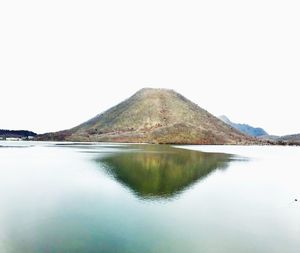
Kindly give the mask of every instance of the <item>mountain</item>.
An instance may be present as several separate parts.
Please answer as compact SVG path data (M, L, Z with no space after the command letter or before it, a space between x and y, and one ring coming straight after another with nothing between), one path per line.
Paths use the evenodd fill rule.
M197 105L187 99L173 90L161 89L144 88L126 100L80 125L71 129L53 133L49 133L38 136L38 140L82 141L121 142L152 143L158 143L165 144L170 143L175 144L242 144L258 142L258 140L250 137L236 130Z
M224 115L223 115L219 117L222 121L236 129L246 134L254 137L267 136L268 134L264 129L251 126L247 124L243 124L235 123L229 120L229 118Z
M282 136L277 139L277 141L282 142L284 142L288 144L296 144L300 145L300 134L291 134L293 135L288 135Z
M272 135L262 135L260 136L256 137L260 139L262 140L275 141L276 141L282 136Z
M23 130L8 130L0 129L0 138L28 138L30 136L34 137L34 136L38 135L37 134L31 131Z
M292 135L277 136L273 135L269 135L259 136L258 138L264 141L271 142L269 143L274 143L278 145L300 145L300 134L290 134Z

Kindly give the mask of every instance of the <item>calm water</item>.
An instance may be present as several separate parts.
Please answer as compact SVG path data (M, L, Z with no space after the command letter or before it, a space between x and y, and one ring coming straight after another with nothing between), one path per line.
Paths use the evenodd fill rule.
M166 146L144 145L117 145L107 144L87 145L23 142L0 142L0 253L7 253L89 252L118 253L180 253L219 252L242 253L269 252L300 253L300 148L292 147L249 147L189 146L185 149ZM196 149L206 152L187 150Z

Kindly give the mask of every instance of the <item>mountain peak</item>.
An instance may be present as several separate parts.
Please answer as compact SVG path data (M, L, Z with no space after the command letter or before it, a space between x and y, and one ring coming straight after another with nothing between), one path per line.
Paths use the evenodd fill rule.
M85 141L131 142L162 143L193 144L233 144L250 142L254 140L229 126L208 112L186 98L173 90L166 89L144 88L135 93L134 95L117 105L78 126L68 130L44 135L48 139L54 140Z
M254 127L247 124L243 124L237 123L232 122L227 116L223 115L222 115L218 117L220 119L227 124L240 131L243 133L253 137L267 136L269 134L263 129L258 127Z
M173 94L177 93L175 91L171 89L161 88L150 88L147 87L143 88L138 91L133 95L137 95L144 96L152 95L157 94L155 95L169 94Z
M161 88L143 87L145 88L143 88L138 91L137 92L137 93L142 92L174 92L174 90L173 89Z
M218 117L224 122L228 124L232 123L231 122L229 118L225 115L222 115Z

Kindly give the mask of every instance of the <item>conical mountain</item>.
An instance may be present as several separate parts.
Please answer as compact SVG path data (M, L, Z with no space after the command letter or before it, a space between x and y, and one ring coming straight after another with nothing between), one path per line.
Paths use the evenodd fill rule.
M144 88L126 100L80 125L71 129L54 133L45 134L39 137L42 140L92 141L123 142L131 142L192 144L240 144L251 143L256 140L236 130L197 105L187 99L173 90L161 89Z

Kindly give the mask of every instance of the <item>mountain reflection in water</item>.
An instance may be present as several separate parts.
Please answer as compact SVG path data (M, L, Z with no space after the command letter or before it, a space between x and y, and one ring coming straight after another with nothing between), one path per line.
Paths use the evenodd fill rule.
M104 167L105 171L119 182L129 188L141 199L170 199L189 188L196 182L203 179L212 172L218 169L225 169L230 161L232 156L227 154L215 153L205 153L197 151L192 151L168 146L150 145L138 145L134 146L130 145L131 149L125 148L120 152L115 152L102 158L95 160Z

